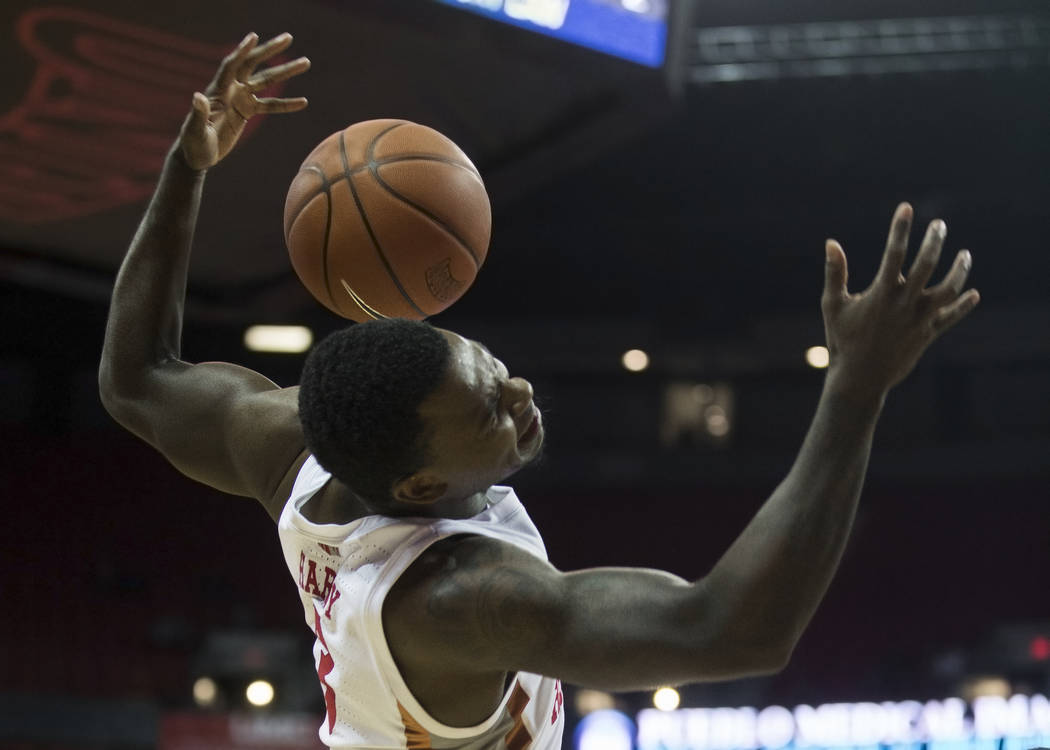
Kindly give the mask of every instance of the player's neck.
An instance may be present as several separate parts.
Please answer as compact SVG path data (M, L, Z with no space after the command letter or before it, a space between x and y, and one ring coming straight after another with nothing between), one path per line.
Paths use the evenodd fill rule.
M470 518L482 512L488 505L487 492L482 491L468 497L456 503L449 509L453 512L444 515L444 517L461 519L464 518Z
M403 508L388 514L394 516L409 516L433 518L463 519L470 518L482 512L488 505L487 492L482 491L461 499L446 498L426 505L416 505L404 504Z

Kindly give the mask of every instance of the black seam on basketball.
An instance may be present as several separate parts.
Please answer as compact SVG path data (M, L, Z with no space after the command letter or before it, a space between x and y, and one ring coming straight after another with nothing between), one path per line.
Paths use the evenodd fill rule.
M381 138L393 130L407 123L407 121L397 121L396 123L381 131L376 134L366 147L366 162L371 162L374 158L374 154L377 143Z
M477 270L481 268L481 263L477 255L465 240L456 233L448 224L424 207L416 203L394 189L379 175L378 168L372 168L371 173L376 182L392 195L417 211L449 234L471 257Z
M327 206L325 226L322 251L322 264L324 285L330 301L337 311L339 306L334 297L330 282L330 277L328 264L329 242L332 217L332 201L329 182L326 177L322 174L324 190Z
M376 168L390 164L411 161L433 161L461 168L469 172L483 182L481 177L477 170L466 164L434 155L422 154L416 154L393 157L374 162ZM305 197L297 208L294 215L298 215L312 199L325 190L323 186ZM350 170L349 175L355 175L371 169L372 164L365 164ZM323 176L323 170L317 165L311 164L302 167L300 171L311 170ZM341 175L328 181L329 187L346 178L346 171Z
M341 156L343 164L345 177L364 226L380 259L398 290L413 309L422 317L428 317L410 297L395 274L374 233L351 176L345 145L345 130L339 138ZM403 123L399 123L391 128L396 127Z
M343 175L330 180L325 176L322 169L315 165L308 165L301 168L300 172L309 170L315 172L321 176L323 184L314 191L308 194L303 198L293 214L295 218L293 218L292 223L297 219L299 215L314 198L330 189L334 185L346 177Z
M433 161L442 163L461 168L469 172L483 182L481 175L472 165L467 164L448 158L430 154L405 154L395 157L391 157L376 161L371 159L371 164L365 165L368 169L374 164L376 167L406 161Z
M290 230L297 220L302 212L312 200L325 191L325 184L327 180L322 170L317 165L305 165L299 169L301 174L304 171L310 171L314 172L320 176L322 182L321 186L314 191L308 194L292 212L291 219L285 227L284 237L287 246L289 244L290 234Z
M480 261L475 253L466 242L441 219L420 205L412 201L392 188L378 173L379 164L375 161L374 156L376 145L379 139L388 132L396 127L396 125L376 135L366 150L366 163L373 178L382 187L392 195L419 212L444 229L468 252L475 264L476 270L480 268ZM436 161L448 163L445 159L430 159ZM402 156L399 160L405 160Z

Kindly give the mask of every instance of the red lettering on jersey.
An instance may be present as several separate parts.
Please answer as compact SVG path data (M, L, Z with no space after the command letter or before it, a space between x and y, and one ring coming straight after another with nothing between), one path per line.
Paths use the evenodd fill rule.
M319 595L327 601L330 594L334 587L333 586L336 574L334 570L326 566L325 567L325 578L324 583Z
M326 678L334 668L334 661L328 649L322 630L319 610L315 607L315 633L322 648L320 654L317 668L318 678L323 689L329 733L333 732L336 719L336 699L334 689L327 683Z
M299 579L299 586L307 593L317 598L327 599L333 587L336 575L336 571L324 565L324 582L322 586L317 580L317 562L306 558L304 553L301 553Z
M560 680L556 680L555 691L554 706L551 718L551 725L555 724L558 718L564 702L564 697Z
M334 603L341 596L340 592L336 587L332 586L327 597L326 598L324 603L325 609L325 617L329 619L331 618L331 610Z
M318 543L318 546L324 551L330 555L337 557L341 555L338 547L334 547L323 543Z
M312 559L308 561L308 568L306 582L303 588L308 593L314 596L318 596L319 590L319 586L316 575L316 562Z

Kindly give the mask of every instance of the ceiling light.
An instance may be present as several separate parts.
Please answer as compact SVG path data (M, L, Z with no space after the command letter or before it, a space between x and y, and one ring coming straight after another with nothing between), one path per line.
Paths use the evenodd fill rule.
M261 707L269 705L273 700L275 692L272 684L265 680L255 680L247 686L245 694L249 703L254 706Z
M806 362L812 367L819 369L828 368L830 361L830 355L828 349L823 346L814 346L807 349L805 355Z
M658 709L662 711L672 711L679 707L680 701L680 695L676 689L669 687L663 687L654 692L653 697L653 705Z
M641 372L648 368L650 360L647 353L638 349L633 349L626 352L622 355L622 363L625 368L632 372Z
M313 335L311 330L303 326L265 325L253 325L246 330L244 336L244 345L248 350L262 352L297 353L306 352L313 342Z

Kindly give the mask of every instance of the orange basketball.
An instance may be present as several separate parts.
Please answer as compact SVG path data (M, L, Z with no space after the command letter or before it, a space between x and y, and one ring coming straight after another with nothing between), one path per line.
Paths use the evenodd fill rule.
M326 138L306 157L288 191L284 212L284 233L292 264L302 282L318 301L340 316L357 321L386 317L421 319L440 312L460 298L474 280L487 254L491 228L491 207L481 176L465 153L449 139L433 129L408 121L385 119L359 122Z

